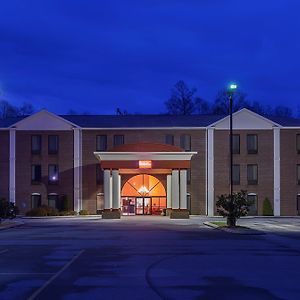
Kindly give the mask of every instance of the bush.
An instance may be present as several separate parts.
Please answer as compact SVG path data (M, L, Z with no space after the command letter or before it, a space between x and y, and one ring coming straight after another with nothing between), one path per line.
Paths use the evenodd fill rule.
M59 214L58 210L54 208L44 205L40 206L42 207L35 208L31 210L26 213L26 216L58 216Z
M243 190L241 190L241 191L232 195L232 200L230 195L224 195L218 196L218 199L216 203L217 208L217 212L222 216L227 218L227 226L231 227L235 227L237 219L241 217L242 216L246 216L248 213L250 204L252 203L247 199L247 192Z
M89 212L86 210L81 210L80 212L79 210L79 215L89 215Z
M4 198L1 198L0 201L0 218L12 218L16 217L16 216L19 212L18 206L17 208L14 203L8 201Z
M270 201L269 198L266 197L263 202L263 216L273 216L273 209Z
M68 216L77 215L77 212L75 211L60 211L59 214L59 216Z

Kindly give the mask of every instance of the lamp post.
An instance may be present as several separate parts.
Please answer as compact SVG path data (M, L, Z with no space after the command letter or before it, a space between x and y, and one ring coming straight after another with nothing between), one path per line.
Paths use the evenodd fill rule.
M233 95L237 88L237 84L230 84L229 87L228 91L229 101L230 119L230 197L232 203L233 201L233 122L232 118L233 110Z

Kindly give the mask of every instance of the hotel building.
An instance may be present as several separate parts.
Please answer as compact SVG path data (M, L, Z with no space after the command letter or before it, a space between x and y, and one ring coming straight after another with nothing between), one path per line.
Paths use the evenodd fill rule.
M103 213L103 217L114 218L123 215L159 215L166 213L172 217L186 218L190 214L198 214L212 216L217 214L215 204L218 195L228 193L230 184L229 171L230 164L229 141L229 117L200 115L184 116L158 115L127 115L123 116L95 115L57 115L44 110L30 116L0 120L0 196L16 203L22 214L41 205L48 205L61 210L70 209L75 211L86 210L90 213ZM233 115L233 152L233 173L234 191L247 190L248 196L254 201L250 211L251 215L263 215L263 202L267 197L270 201L275 216L287 216L298 215L300 208L300 120L288 118L274 118L270 119L243 108Z

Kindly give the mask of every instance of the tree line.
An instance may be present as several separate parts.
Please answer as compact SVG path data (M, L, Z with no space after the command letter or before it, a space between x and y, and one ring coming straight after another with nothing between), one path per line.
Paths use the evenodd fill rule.
M162 114L179 115L211 114L220 115L227 115L229 112L228 92L224 89L218 92L213 102L210 102L197 95L197 88L190 88L184 81L180 80L174 86L171 90L170 98L165 103L165 112ZM288 117L293 117L293 112L289 106L279 105L274 107L260 103L257 101L252 101L247 98L247 94L241 91L236 91L233 96L233 111L237 111L243 108L247 108L259 114L267 116ZM30 115L36 111L34 107L31 103L25 102L19 106L15 106L5 100L0 100L0 119L6 119L6 118ZM117 107L115 113L118 115L126 115L131 114L126 110ZM77 112L71 109L70 109L67 114L80 114ZM81 114L89 115L89 112L82 112Z

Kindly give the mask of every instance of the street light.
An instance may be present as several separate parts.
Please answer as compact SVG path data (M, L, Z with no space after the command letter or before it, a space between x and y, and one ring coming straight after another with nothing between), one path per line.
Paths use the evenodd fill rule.
M233 108L233 95L237 88L237 84L233 83L232 82L229 86L228 92L229 100L230 120L230 197L232 203L233 201L233 122L232 118Z

